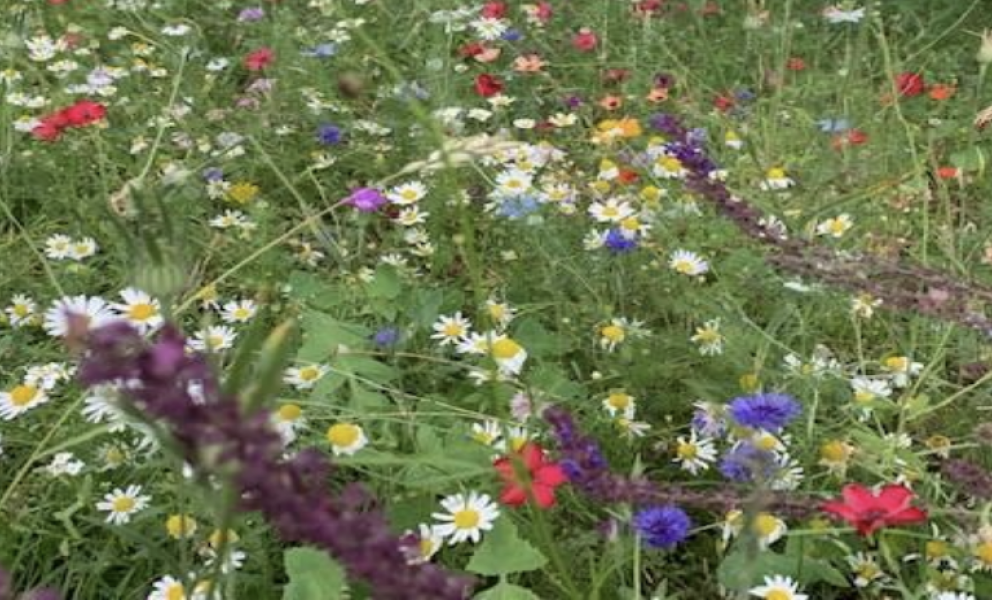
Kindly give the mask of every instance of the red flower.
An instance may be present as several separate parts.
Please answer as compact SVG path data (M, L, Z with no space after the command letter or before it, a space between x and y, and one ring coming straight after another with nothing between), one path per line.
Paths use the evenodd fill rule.
M461 57L466 58L474 57L486 51L486 46L479 42L469 42L459 48L458 53Z
M593 31L587 28L582 28L572 37L572 46L577 50L584 52L594 51L598 44L598 37Z
M485 3L481 11L481 18L498 19L503 19L507 12L507 6L505 2L499 1L492 1Z
M37 139L41 141L53 142L58 140L61 136L62 132L62 128L55 125L50 121L52 120L45 118L47 119L42 119L40 123L32 129L32 135Z
M636 16L649 17L661 11L663 4L663 0L642 0L634 5L633 10Z
M923 76L917 73L904 72L898 75L895 82L898 91L901 96L912 97L922 94L925 90L925 84Z
M787 60L786 65L786 69L793 71L800 71L805 70L806 66L805 62L802 58L798 57L792 57Z
M244 66L251 71L259 71L263 70L269 66L274 62L275 55L273 50L268 47L263 47L249 53L244 60Z
M713 103L715 107L722 112L725 112L732 108L735 104L734 98L730 96L724 95L719 95L714 99Z
M878 494L874 494L871 490L859 484L847 484L842 491L842 500L830 501L823 504L822 509L827 512L843 519L855 527L860 535L866 536L884 527L904 525L922 522L927 519L927 512L911 505L914 495L912 491L902 485L891 484L884 486Z
M494 462L494 466L505 484L500 496L500 502L510 506L520 506L528 501L531 493L539 508L549 508L555 504L555 488L568 481L560 464L547 461L542 446L529 441L516 455L501 457ZM517 468L528 471L526 479L521 482L517 472Z
M476 77L475 84L475 89L476 93L483 97L490 97L499 94L503 89L503 84L499 79L492 75L488 74L481 74Z
M538 3L537 9L534 16L543 24L547 24L553 16L553 10L550 2L544 1Z
M68 126L76 127L85 126L101 120L106 116L106 108L102 104L88 100L78 100L75 104L63 110L64 115Z
M858 129L851 129L851 130L841 133L835 136L832 141L832 147L836 150L842 150L847 146L855 146L865 144L868 140L868 136L862 131Z

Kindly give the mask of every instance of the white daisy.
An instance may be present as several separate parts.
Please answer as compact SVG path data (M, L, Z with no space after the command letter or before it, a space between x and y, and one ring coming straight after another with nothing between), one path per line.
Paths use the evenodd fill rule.
M526 351L521 345L511 338L501 335L494 339L490 346L490 354L496 362L501 372L510 375L516 375L520 373L528 355Z
M758 186L764 191L768 191L785 190L795 185L794 180L789 177L783 168L775 167L767 170L766 177Z
M706 356L713 356L722 354L723 348L724 337L720 332L720 323L718 318L704 322L703 326L696 328L696 333L689 340L696 344L701 355Z
M751 595L766 600L808 600L808 595L799 593L798 588L798 583L788 576L775 575L764 577L764 585L752 588L749 592Z
M111 422L111 432L121 431L126 427L127 417L118 405L119 391L114 385L101 385L90 388L89 395L84 400L82 414L88 423L102 423L106 421Z
M670 268L679 273L690 276L696 276L705 274L709 269L708 263L698 255L691 251L679 249L673 252L670 257L669 264Z
M438 526L421 523L418 526L417 541L417 548L410 560L410 564L419 564L427 562L434 556L444 543L444 538L438 531ZM409 536L414 533L408 532Z
M288 446L296 440L298 430L306 426L306 422L301 408L298 404L288 403L280 406L279 409L272 413L272 422L277 431L282 439L284 445Z
M823 9L822 14L829 24L852 23L859 23L865 16L866 12L865 8L842 9L834 4Z
M9 421L47 402L49 398L42 387L24 383L4 391L0 391L0 418Z
M446 497L440 502L446 513L433 513L432 517L442 522L435 526L437 534L444 538L448 538L448 545L454 545L467 540L476 543L481 539L481 532L491 530L495 520L499 515L500 511L496 503L492 501L488 495L472 491L468 495L461 493Z
M104 500L96 505L96 509L109 512L105 522L117 525L129 523L133 515L147 507L152 497L142 495L142 487L138 485L129 485L126 490L118 488L104 496Z
M55 234L46 239L45 244L45 255L49 258L55 260L62 260L68 258L72 250L72 239L63 234Z
M37 305L34 300L27 296L22 294L18 294L12 297L11 303L5 310L11 325L16 328L31 324L34 320L37 309Z
M70 452L60 452L55 455L50 463L43 468L51 476L56 477L64 475L73 476L78 475L85 466L85 463L79 460Z
M392 203L400 205L408 205L415 204L426 196L427 192L426 186L421 181L412 181L395 186L386 192L386 196Z
M618 223L629 217L633 216L635 212L628 202L614 198L610 198L603 202L595 202L590 205L588 211L591 216L598 222L605 223L605 222Z
M687 471L694 475L709 469L711 463L716 460L717 451L712 440L708 438L699 438L694 429L687 440L684 436L677 437L675 450L676 456L673 462L678 463L682 469Z
M490 419L479 423L473 423L471 428L472 432L471 436L473 440L488 446L493 446L502 436L503 432L501 424L497 420Z
M140 331L144 333L159 328L164 321L159 301L153 298L148 294L134 288L128 288L119 292L123 302L111 306L119 316L133 325Z
M198 331L193 338L189 340L188 344L193 350L215 352L231 348L237 335L235 331L227 326L210 326L205 329Z
M332 444L332 451L335 456L344 455L349 456L354 454L366 446L369 441L361 427L357 425L349 423L337 423L329 428L326 434L326 439Z
M848 214L841 214L839 216L827 219L819 223L816 228L817 234L821 236L830 236L836 238L841 238L853 225L853 221Z
M486 306L488 314L495 324L502 328L504 328L512 321L516 314L516 310L507 303L503 302L499 302L491 298L486 300Z
M94 239L89 237L74 241L71 245L67 257L73 260L81 261L96 254L98 247Z
M291 367L286 369L283 379L284 382L292 386L298 390L312 389L330 370L329 366L322 364L311 364L301 367Z
M461 339L469 334L471 327L471 322L462 316L461 312L457 312L452 316L440 316L437 322L433 324L432 328L435 332L431 337L431 339L439 340L441 346L457 344Z
M242 300L228 302L223 307L221 314L221 319L226 323L245 323L252 319L257 313L257 304L253 300L247 299L240 299Z
M115 321L119 318L113 313L109 304L101 297L67 296L59 299L45 313L43 326L47 334L53 337L63 337L71 333L83 334L90 329L95 329Z

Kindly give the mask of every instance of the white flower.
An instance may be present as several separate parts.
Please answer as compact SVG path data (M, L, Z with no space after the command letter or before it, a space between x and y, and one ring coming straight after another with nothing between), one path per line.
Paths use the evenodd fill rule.
M326 434L326 439L332 444L332 451L335 456L344 455L350 456L356 453L367 445L369 440L360 426L349 423L337 423L329 428Z
M104 496L104 500L96 505L97 510L108 511L107 522L117 525L128 523L133 515L146 508L151 500L150 496L141 495L143 488L139 485L129 485L126 490L118 488Z
M295 441L298 430L306 426L306 422L301 408L298 404L288 403L280 406L279 409L272 413L272 420L273 424L281 436L284 447Z
M257 312L257 304L252 300L246 298L241 300L228 302L223 307L221 314L221 319L227 323L243 323L247 322L255 316Z
M794 180L789 177L784 169L776 167L772 168L767 171L765 180L762 181L759 186L763 191L785 190L795 185Z
M491 332L486 334L473 332L457 341L456 351L460 354L484 355L488 353L490 349L490 341L494 338L495 334Z
M498 40L508 28L508 24L503 19L482 18L469 23L470 27L474 30L481 40L490 41Z
M111 306L119 316L133 325L141 332L147 332L158 328L164 322L159 301L153 298L148 294L134 288L128 288L119 292L123 302Z
M723 348L724 336L720 333L719 328L720 324L719 319L714 319L705 322L702 327L696 327L696 333L690 339L693 343L697 344L700 354L707 356L713 356L722 354Z
M490 317L498 326L504 328L512 321L516 314L515 309L505 302L499 302L491 298L486 300L486 307Z
M673 462L678 463L682 469L687 471L694 475L709 469L711 463L715 461L717 454L713 441L708 438L699 438L697 432L693 429L688 440L683 436L678 437L676 443L676 457Z
M412 181L395 186L386 192L386 196L392 203L400 205L409 205L414 204L425 197L427 193L427 188L421 181Z
M147 596L146 600L205 600L210 594L206 592L209 590L209 585L205 586L198 585L192 594L188 593L183 584L180 580L171 575L165 575L154 583L152 592ZM195 578L191 574L190 579Z
M0 391L0 418L10 421L22 414L47 402L49 398L44 389L34 385L24 383L9 390Z
M767 600L808 600L808 595L799 593L798 590L798 583L788 576L775 575L764 577L764 585L753 588L749 591L750 595Z
M205 329L198 331L195 335L188 343L193 350L215 352L231 348L237 335L235 331L227 326L210 326Z
M526 193L532 188L533 180L529 174L519 169L512 169L499 173L496 177L497 188L496 195L501 198L509 198L521 196Z
M500 335L490 343L490 354L496 362L501 372L508 375L516 375L520 373L528 355L525 349L514 340L504 335Z
M435 332L431 337L431 339L439 340L441 346L456 344L463 338L469 334L471 327L470 321L462 316L461 312L457 312L452 316L440 316L437 322L432 327Z
M94 239L89 237L74 241L71 245L67 257L73 260L81 261L97 253L98 247Z
M91 388L90 395L85 398L82 413L88 423L101 423L108 420L112 423L110 430L114 432L122 431L125 427L127 419L125 414L118 405L118 388L112 385L101 385Z
M695 253L687 250L680 249L673 252L670 257L669 263L669 267L679 273L689 276L695 276L702 275L708 272L709 266L707 262Z
M748 525L746 516L741 510L732 510L726 516L723 526L723 541L725 545L733 537L739 535L747 525L751 534L757 538L759 549L766 549L784 536L787 531L787 525L783 520L768 512L760 512L752 517Z
M473 491L466 495L461 493L446 497L440 502L446 513L435 513L431 516L443 523L435 525L437 534L443 538L447 538L449 545L454 545L467 540L476 543L481 539L481 532L491 530L495 520L499 515L499 509L497 505L488 495Z
M37 306L34 300L27 296L22 294L17 294L12 298L11 303L5 310L11 325L16 328L30 324L33 320L37 310Z
M502 427L499 422L493 419L489 419L479 423L473 423L471 436L473 440L488 446L493 446L495 443L503 434Z
M418 534L417 532L418 543L417 548L414 554L410 559L410 564L419 564L427 562L432 558L444 543L444 538L438 531L438 526L421 523L418 526ZM409 535L413 532L407 532Z
M825 220L818 224L816 228L817 234L821 236L830 236L836 238L840 238L853 226L853 222L851 218L848 214L841 214L839 216Z
M72 240L68 236L61 234L55 234L46 239L45 244L45 255L54 260L62 260L68 258L72 249Z
M851 299L851 310L854 315L866 319L870 319L874 314L874 309L882 305L883 301L874 297L867 293L861 293Z
M591 204L588 210L589 214L598 222L620 222L629 217L633 216L635 211L628 202L619 200L615 198L609 198L605 203L599 202L595 202Z
M905 388L909 383L910 378L919 374L922 370L924 364L917 362L913 362L909 357L903 356L892 356L882 361L882 368L889 373L890 379L894 388Z
M609 393L602 403L603 408L608 412L611 417L616 417L619 415L629 414L632 418L635 413L636 407L636 398L620 390Z
M71 332L82 334L89 330L101 327L118 319L106 301L99 297L89 297L81 295L71 297L67 296L59 299L45 313L43 326L47 334L53 337L63 337ZM81 328L77 333L76 327Z
M47 391L53 390L59 382L69 380L74 375L75 369L68 367L65 363L54 362L41 365L32 365L27 368L24 378L26 384L38 386Z
M70 452L60 452L55 455L50 463L45 467L45 471L51 476L56 477L63 475L75 476L79 474L85 466L85 463L79 460Z
M301 367L291 367L286 369L283 380L284 382L293 386L298 390L312 389L316 383L326 375L330 370L329 366L322 364L312 364Z
M964 592L942 591L932 597L932 600L977 600L976 596Z
M854 583L856 587L861 588L867 587L876 581L885 577L885 573L880 568L875 558L862 552L859 552L855 554L847 556L846 560L854 576Z
M830 24L851 23L859 23L865 16L865 8L848 9L846 10L834 5L823 8L822 15Z

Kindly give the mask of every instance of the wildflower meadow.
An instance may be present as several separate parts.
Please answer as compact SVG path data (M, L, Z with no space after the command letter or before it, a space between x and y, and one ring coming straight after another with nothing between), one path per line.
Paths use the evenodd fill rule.
M0 0L0 600L721 600L992 600L992 211L992 2L986 0L253 0Z

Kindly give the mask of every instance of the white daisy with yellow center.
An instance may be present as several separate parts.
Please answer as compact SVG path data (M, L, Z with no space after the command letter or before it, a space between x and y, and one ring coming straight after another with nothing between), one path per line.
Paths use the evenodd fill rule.
M473 491L466 494L460 493L444 498L441 502L441 506L446 512L433 513L432 517L441 522L434 526L437 534L447 539L449 545L454 545L466 541L477 543L481 538L482 532L491 530L500 513L498 506L488 495Z
M164 322L159 301L153 298L145 292L134 288L127 288L119 292L123 302L111 305L120 317L127 321L143 333L156 329Z
M94 239L90 237L86 237L72 242L68 252L68 258L79 262L96 254L98 246Z
M205 329L198 331L193 338L189 341L189 345L193 350L211 352L218 352L231 348L238 334L231 327L220 325L222 326L210 326Z
M709 469L711 464L716 460L717 451L712 440L708 438L700 438L694 429L688 438L681 436L676 439L675 450L676 457L672 460L683 469L694 475Z
M491 339L489 347L489 353L495 361L501 372L508 375L517 375L521 372L528 355L525 349L518 342L507 336L501 335Z
M835 238L840 238L849 230L853 227L853 221L848 214L841 214L839 216L827 219L819 223L816 228L817 234L821 236L829 236Z
M610 393L602 402L603 408L613 417L617 416L636 409L636 398L622 391L618 390Z
M626 323L620 319L612 319L609 323L601 327L599 332L600 336L599 344L604 349L610 352L614 351L618 345L624 342L628 336Z
M224 305L221 314L221 319L226 323L245 323L251 320L257 314L258 306L253 300L247 299L228 302Z
M68 236L61 234L55 234L46 239L45 244L45 256L54 260L62 260L68 258L72 249L72 240Z
M301 407L294 403L287 403L280 406L272 415L272 421L276 429L279 433L284 445L289 445L296 439L297 431L305 426L306 421L303 415L303 411Z
M795 185L794 180L788 176L787 172L782 167L772 167L766 172L766 176L759 186L762 190L767 191L785 190Z
M108 513L106 522L116 525L129 523L133 515L146 508L151 500L150 496L142 495L142 487L138 485L131 485L124 489L118 488L104 496L104 500L95 505L97 509Z
M499 302L491 298L486 300L486 309L493 322L501 328L505 328L513 319L516 315L516 310L507 303L503 302Z
M694 252L682 249L678 249L672 253L669 260L669 267L678 273L689 276L699 276L705 274L709 269L709 263Z
M393 204L402 205L411 205L417 203L427 195L427 187L421 181L412 181L395 186L386 192L386 196Z
M702 326L696 328L695 334L689 340L696 344L701 355L706 356L713 356L722 354L723 350L724 337L720 331L720 323L719 319L714 319L705 322Z
M588 210L589 214L598 222L605 223L618 223L629 217L633 216L636 213L629 203L615 198L611 198L603 202L595 202L591 204Z
M471 437L475 441L488 446L493 446L502 436L503 432L502 427L498 421L490 419L479 423L473 423Z
M153 584L153 590L146 600L191 600L191 596L188 594L184 585L180 580L170 575L166 575Z
M350 423L338 423L333 425L327 430L326 437L327 441L331 444L333 454L336 456L344 455L349 456L353 455L368 445L369 440L360 426Z
M457 312L453 315L449 316L440 316L437 321L431 326L435 333L431 335L431 339L438 340L441 346L457 344L460 340L468 335L471 329L471 322L466 318L462 316L461 312Z
M789 577L780 575L764 576L764 585L758 586L749 590L750 595L765 600L808 600L808 595L799 593L798 583Z
M165 528L168 535L175 540L193 537L198 528L198 524L192 516L187 514L173 514L168 517L165 524Z
M0 391L0 418L9 421L47 402L49 398L42 387L25 382L4 391Z
M13 297L9 306L5 308L5 312L12 327L19 328L34 323L37 309L37 305L34 300L27 296L22 294L18 294Z
M756 537L760 548L765 549L783 537L788 529L784 521L767 512L760 512L751 518L749 528L750 534ZM747 525L747 516L740 510L732 510L727 514L723 527L723 539L725 544L732 538L740 535Z
M298 390L303 390L312 389L330 370L330 366L323 364L312 364L303 366L287 368L284 374L283 381Z
M676 157L672 156L662 155L655 162L652 168L652 174L663 179L681 179L685 177L688 172L681 161Z

